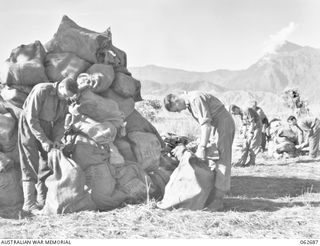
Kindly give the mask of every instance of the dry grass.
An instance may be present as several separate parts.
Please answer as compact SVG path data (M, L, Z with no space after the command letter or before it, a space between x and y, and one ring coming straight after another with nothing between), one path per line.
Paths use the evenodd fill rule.
M225 201L225 210L221 212L177 210L165 211L155 208L155 200L148 204L130 205L107 212L84 212L64 215L31 217L31 218L0 219L0 238L58 238L62 239L87 238L103 239L118 238L244 238L290 238L294 239L309 238L320 238L320 160L314 160L310 161L303 157L284 160L277 160L267 159L262 155L258 158L256 166L244 168L232 168L231 190ZM185 115L180 115L169 121L161 121L161 117L168 117L163 114L154 125L162 132L169 131L188 136L198 136L197 128L192 119L186 120Z
M298 238L320 238L320 222L319 218L320 212L320 161L312 162L301 159L297 159L278 161L265 161L261 158L256 166L245 168L233 168L231 191L225 201L225 211L221 212L174 210L170 211L165 211L155 208L155 200L148 204L128 205L123 208L101 213L95 212L84 212L66 215L48 216L42 216L20 219L0 219L0 238L97 238L101 239L118 238Z

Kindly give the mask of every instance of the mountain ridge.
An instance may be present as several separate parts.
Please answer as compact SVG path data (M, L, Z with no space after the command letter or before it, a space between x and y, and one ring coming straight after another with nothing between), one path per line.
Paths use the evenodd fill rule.
M224 92L230 90L249 91L256 92L260 91L265 92L271 92L279 96L286 87L294 87L299 89L304 97L313 102L320 102L320 98L318 96L320 92L320 87L318 86L320 79L320 49L315 48L308 46L303 46L287 41L283 45L279 46L274 52L266 54L246 69L238 70L219 69L207 72L194 72L181 69L161 67L154 65L149 65L141 67L133 67L129 69L134 77L141 80L143 92L150 93L148 81L153 81L152 87L157 87L161 94L179 89L184 90L196 89L198 84L199 90Z

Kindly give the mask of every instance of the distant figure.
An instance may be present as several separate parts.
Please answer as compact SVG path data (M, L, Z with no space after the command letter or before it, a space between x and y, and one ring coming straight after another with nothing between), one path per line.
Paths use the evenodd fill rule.
M64 133L64 126L67 109L67 100L76 95L78 91L78 87L76 81L68 77L60 82L52 83L41 83L34 86L24 103L22 112L19 120L18 135L18 143L20 158L20 162L22 174L22 180L24 199L23 210L30 212L37 212L44 206L46 195L45 179L50 175L50 170L47 165L47 153L53 148L59 148L61 145L61 139ZM36 198L36 184L38 184L37 190L38 196Z
M167 110L171 112L180 112L183 110L188 109L188 110L201 127L200 143L195 154L202 159L206 159L206 149L211 131L212 127L217 131L218 137L217 147L219 154L219 161L217 161L215 170L216 174L215 183L215 190L214 199L207 207L213 211L217 211L223 209L223 199L226 193L230 188L231 163L232 157L232 148L235 132L235 124L233 119L229 112L225 108L222 102L214 96L203 92L196 91L194 92L190 92L180 95L169 94L164 99L164 105Z
M295 116L289 116L287 119L288 124L290 128L296 135L298 140L296 144L297 145L299 145L303 143L304 141L305 143L304 138L304 133L300 126L298 125L297 120Z
M266 145L268 133L269 126L269 122L267 117L262 108L257 106L257 101L252 101L251 103L251 107L257 112L262 122L261 147L261 149L263 152L266 151Z
M234 115L239 115L242 121L243 126L244 130L243 129L244 135L244 140L241 157L233 166L239 166L243 167L253 165L255 165L256 156L259 152L261 148L261 141L262 123L260 118L256 111L252 108L246 108L245 110L241 110L237 105L231 105L229 111ZM247 161L249 155L250 159Z
M307 139L301 144L295 147L300 150L309 145L309 157L312 158L316 158L318 155L319 150L320 132L320 121L318 118L312 117L306 117L301 120L299 125L306 135ZM293 118L293 122L297 120Z

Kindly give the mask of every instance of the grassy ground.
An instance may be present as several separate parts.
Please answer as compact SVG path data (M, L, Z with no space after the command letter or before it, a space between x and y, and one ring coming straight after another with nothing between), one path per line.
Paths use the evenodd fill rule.
M53 216L40 216L31 218L15 219L0 219L0 238L98 238L102 239L113 238L255 238L320 238L320 161L314 161L310 162L306 159L300 158L278 161L265 161L261 157L256 166L245 168L233 168L232 183L231 191L225 201L225 210L221 212L172 210L166 211L155 208L155 202L138 205L128 205L123 208L107 212L84 212L73 214Z
M84 212L72 214L51 216L42 216L22 218L16 213L9 213L1 214L5 217L15 217L10 219L0 218L0 238L58 238L63 239L86 238L106 239L115 238L208 238L212 239L221 238L290 238L294 239L309 238L320 238L320 160L309 160L303 157L283 160L273 160L262 155L257 160L257 165L252 167L232 169L231 189L225 200L225 210L221 212L176 210L170 211L165 211L155 208L155 200L147 204L133 205L128 205L122 208L106 212ZM154 124L160 132L173 132L193 138L199 133L199 128L192 118L184 114L168 115L162 112Z

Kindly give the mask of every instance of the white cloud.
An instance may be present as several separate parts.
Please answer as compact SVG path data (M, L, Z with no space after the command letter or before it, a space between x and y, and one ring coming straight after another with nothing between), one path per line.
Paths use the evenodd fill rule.
M278 48L285 43L285 42L292 33L296 30L298 25L296 23L292 22L290 22L289 25L283 28L275 34L270 36L268 40L264 42L263 47L263 54L274 53L276 52L277 48Z

